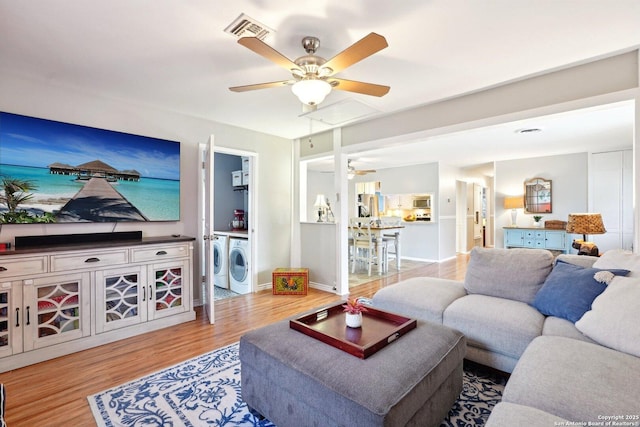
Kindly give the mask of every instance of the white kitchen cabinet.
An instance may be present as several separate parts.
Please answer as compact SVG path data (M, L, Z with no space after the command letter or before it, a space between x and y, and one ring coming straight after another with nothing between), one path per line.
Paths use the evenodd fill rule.
M0 259L0 371L5 371L176 324L195 319L191 292L192 274L192 238L149 238L129 243L101 244L102 249L89 248L85 245L61 245L41 253L33 250L3 252Z
M402 209L413 209L413 194L400 194L399 197L399 208Z

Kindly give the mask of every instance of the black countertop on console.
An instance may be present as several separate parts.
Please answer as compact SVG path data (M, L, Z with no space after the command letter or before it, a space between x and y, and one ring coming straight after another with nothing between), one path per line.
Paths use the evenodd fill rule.
M38 246L22 248L13 248L0 251L0 256L28 254L47 252L58 252L62 251L90 249L91 250L115 247L170 243L196 241L194 237L177 235L175 236L162 236L144 237L140 239L127 239L107 241L102 241L94 243L64 244L60 244L44 246Z

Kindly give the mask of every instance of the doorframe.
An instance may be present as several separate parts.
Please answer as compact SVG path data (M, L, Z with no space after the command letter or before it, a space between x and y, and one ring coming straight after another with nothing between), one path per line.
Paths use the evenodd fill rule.
M250 174L248 196L248 215L247 219L249 226L247 235L250 248L250 260L251 276L250 293L256 292L258 286L257 281L258 275L257 268L259 255L257 249L259 238L259 226L256 219L259 217L258 206L258 196L259 190L257 177L259 170L259 154L253 151L217 146L214 141L212 145L213 153L217 153L233 155L249 158L249 172ZM204 240L200 239L200 246L202 251L204 247ZM199 199L204 198L204 192L199 192ZM203 265L200 270L201 276L204 270ZM204 206L205 200L198 201ZM203 215L203 208L198 214ZM215 182L213 189L215 193ZM210 202L213 204L213 197ZM201 218L201 225L204 218Z

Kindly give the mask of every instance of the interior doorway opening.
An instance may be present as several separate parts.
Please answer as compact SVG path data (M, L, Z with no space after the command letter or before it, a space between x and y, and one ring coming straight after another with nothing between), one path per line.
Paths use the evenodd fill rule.
M228 288L220 287L226 292L231 290L237 293L249 293L256 290L257 272L253 266L257 264L257 245L259 233L255 223L258 216L256 200L258 191L256 175L258 166L258 153L248 151L216 146L212 135L209 143L200 145L201 176L199 182L200 240L200 266L203 301L210 323L215 321L214 305L216 292L215 255L226 257L227 271L218 270L218 274L225 274L229 284ZM238 171L235 162L231 167L234 173L224 170L223 163L239 158ZM217 236L226 236L227 247L220 253ZM234 194L237 190L240 194L231 203L223 200L225 194ZM236 182L234 174L239 171L244 172L240 180ZM236 274L240 263L245 270L245 274L240 275ZM226 215L223 210L229 207L229 203L234 214ZM215 160L218 153L223 161L218 163L217 168ZM222 198L215 197L219 193Z

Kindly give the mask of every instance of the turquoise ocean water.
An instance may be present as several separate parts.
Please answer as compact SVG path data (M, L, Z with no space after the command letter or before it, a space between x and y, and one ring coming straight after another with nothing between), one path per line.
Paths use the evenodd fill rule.
M113 184L115 189L144 214L150 221L178 221L180 216L179 197L180 181L149 178L142 178L137 182L119 181ZM49 174L49 169L0 164L0 176L32 181L37 186L33 199L26 204L40 204L39 202L60 198L71 199L82 187L84 182L75 180L75 176Z

